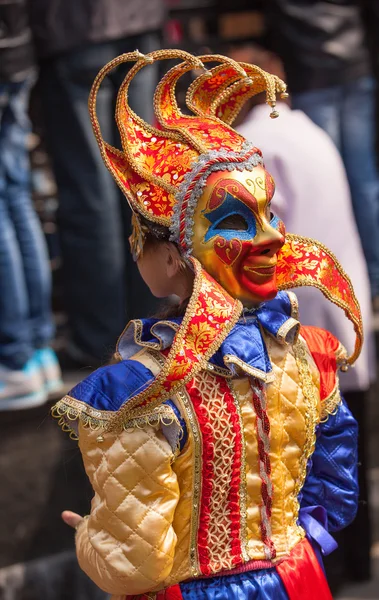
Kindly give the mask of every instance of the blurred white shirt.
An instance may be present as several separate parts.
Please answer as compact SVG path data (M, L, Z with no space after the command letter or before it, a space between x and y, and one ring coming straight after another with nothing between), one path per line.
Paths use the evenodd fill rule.
M365 332L365 341L361 355L355 366L340 376L341 389L351 391L367 389L375 377L375 365L374 342L372 333L370 288L365 261L352 209L349 187L341 157L328 135L308 118L302 111L292 110L281 101L277 106L280 116L274 120L269 117L270 108L266 105L259 105L252 110L243 124L236 128L244 137L262 150L265 166L275 179L276 189L272 204L273 212L283 219L287 231L318 240L332 250L351 279L361 307ZM332 332L347 347L349 354L353 349L355 336L352 325L347 319L343 311L322 296L321 292L314 288L295 288L299 300L300 318L301 324L319 326Z

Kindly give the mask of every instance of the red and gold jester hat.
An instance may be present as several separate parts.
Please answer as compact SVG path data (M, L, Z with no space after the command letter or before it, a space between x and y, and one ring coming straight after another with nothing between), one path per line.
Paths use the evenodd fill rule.
M181 326L177 333L165 366L150 388L127 403L128 410L143 406L148 397L150 407L191 378L217 348L238 319L242 310L239 277L262 299L273 297L278 289L307 285L315 285L333 302L342 307L353 323L357 334L356 349L347 362L355 362L363 339L360 312L349 280L329 251L316 242L289 235L284 245L284 226L278 219L270 217L269 204L274 192L274 182L264 168L261 152L233 129L230 125L246 99L257 93L265 92L267 102L272 108L271 117L278 116L275 107L277 94L286 95L286 86L278 77L267 73L258 67L239 63L219 55L196 57L181 50L159 50L143 56L137 51L119 56L106 65L95 79L89 99L89 108L93 127L103 159L128 201L133 213L134 251L137 256L143 247L144 222L167 227L186 260L192 262L195 272L195 288ZM181 59L181 63L170 69L157 86L154 98L154 109L160 128L149 125L133 112L128 103L128 89L135 75L148 64L162 59ZM111 70L124 62L134 62L119 89L116 106L116 120L121 138L122 150L115 149L103 140L96 114L96 97L102 81ZM244 264L240 274L234 271L248 238L250 249L256 232L256 223L260 226L263 248L265 231L269 228L276 245L275 254L264 265ZM239 236L217 236L217 225L222 217L228 216L228 200L241 205L241 213L246 221L246 231ZM195 70L201 72L189 89L186 102L193 114L185 115L179 110L175 95L176 83L183 74ZM223 280L212 266L217 263L230 269L219 272L232 274L232 280ZM221 64L207 71L204 66L208 62ZM196 334L206 328L206 336ZM207 239L208 231L213 228L211 235Z

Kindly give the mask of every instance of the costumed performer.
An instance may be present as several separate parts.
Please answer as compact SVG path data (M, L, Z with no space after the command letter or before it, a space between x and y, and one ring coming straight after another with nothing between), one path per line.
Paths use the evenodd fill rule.
M131 248L145 282L158 298L175 294L181 299L175 315L131 321L118 340L116 364L98 369L55 405L54 412L64 429L78 437L85 468L94 490L90 515L85 518L65 511L64 521L76 527L76 549L80 566L98 586L116 598L207 600L331 600L320 557L336 547L330 533L344 527L353 519L357 508L356 423L339 393L337 370L345 370L358 356L362 341L361 313L349 280L332 254L318 242L285 232L284 224L270 211L275 183L264 167L261 152L230 126L245 101L253 95L264 91L274 118L276 94L286 95L284 82L254 66L216 55L195 57L179 50L161 50L142 56L138 51L118 57L105 66L94 82L89 102L91 117L102 156L134 212ZM311 284L344 310L356 330L355 350L350 357L337 339L325 330L299 326L296 296L287 289ZM155 92L154 105L161 130L145 123L128 106L128 87L136 73L154 60L176 58L183 60L163 77ZM116 150L103 140L96 115L96 95L105 76L120 63L135 61L119 90L116 115L123 150ZM184 72L203 69L186 93L191 116L180 112L175 97L175 85ZM206 62L220 63L208 71Z

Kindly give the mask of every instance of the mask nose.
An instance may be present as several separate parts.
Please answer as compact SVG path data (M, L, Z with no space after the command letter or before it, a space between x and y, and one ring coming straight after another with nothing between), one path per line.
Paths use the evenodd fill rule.
M256 254L258 255L271 257L275 255L280 249L283 245L285 241L284 235L276 229L270 226L264 229L266 230L260 232L256 237Z

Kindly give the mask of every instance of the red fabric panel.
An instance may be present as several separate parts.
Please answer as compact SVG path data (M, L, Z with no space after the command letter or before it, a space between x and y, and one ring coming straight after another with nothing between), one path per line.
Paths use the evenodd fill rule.
M276 568L282 580L290 600L333 600L333 598L323 571L310 544L306 538L299 543L295 547L291 552L289 558L280 563Z
M183 600L183 597L181 593L180 587L179 585L175 585L161 591L156 594L156 600ZM153 596L155 599L155 593L148 593L143 595L131 596L125 596L125 600L150 600Z
M179 585L175 585L162 591L157 594L157 600L183 600L183 597Z
M237 565L243 563L240 533L241 529L240 508L241 461L242 451L242 439L240 423L234 399L226 380L223 378L218 378L221 393L224 394L225 401L227 405L233 431L235 435L233 471L232 479L230 483L229 494L229 510L231 545L231 552L233 556L233 563Z
M211 572L209 565L210 559L208 545L208 531L211 514L211 509L210 509L214 475L214 441L212 428L208 413L202 405L202 400L201 395L195 384L194 379L186 387L190 395L193 406L200 426L202 437L202 484L201 505L199 518L200 520L200 526L198 532L198 553L201 573L208 576Z
M336 385L337 380L336 375L337 368L336 357L336 352L339 346L339 340L328 331L316 327L308 326L301 326L300 333L306 341L313 358L320 373L320 393L321 401L328 397L333 391Z

